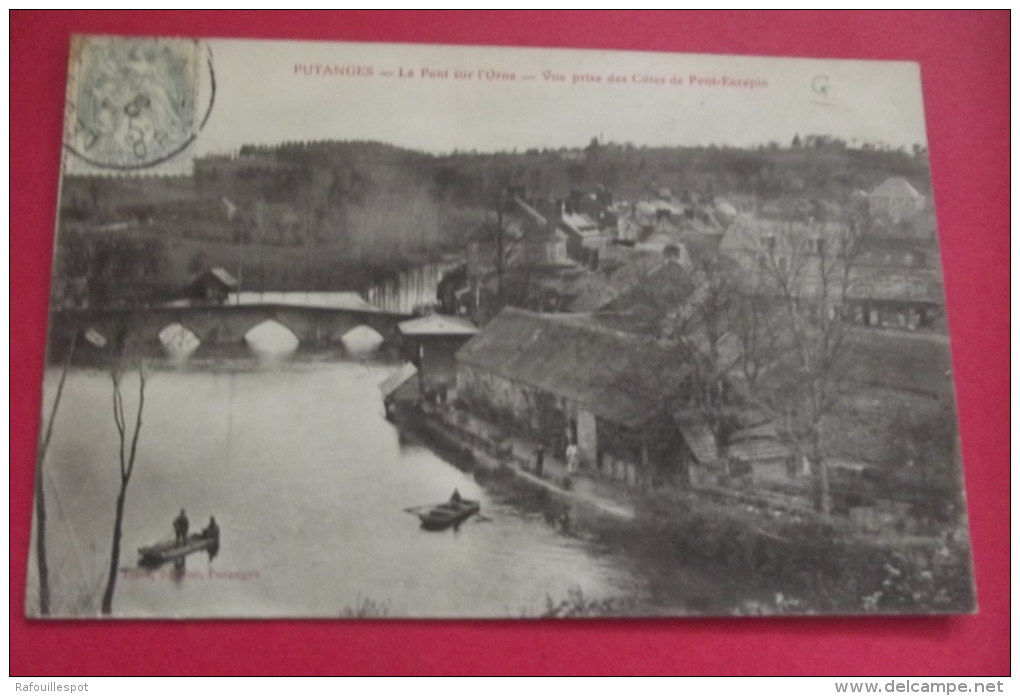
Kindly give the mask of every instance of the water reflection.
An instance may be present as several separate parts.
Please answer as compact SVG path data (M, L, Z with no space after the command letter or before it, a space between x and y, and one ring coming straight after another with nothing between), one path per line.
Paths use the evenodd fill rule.
M370 355L382 345L385 339L382 335L370 327L362 325L354 328L342 336L341 341L349 354L355 357L364 357Z
M417 309L437 302L437 291L439 282L443 274L460 263L459 261L444 262L423 264L404 271L389 279L372 287L364 293L365 299L373 305L383 310L404 314L411 314Z
M393 616L512 616L540 612L548 598L559 599L575 587L591 597L639 596L641 583L622 560L544 521L540 505L532 510L488 484L484 487L419 443L401 443L396 428L386 420L377 385L394 368L390 364L317 362L302 358L283 359L271 371L252 360L216 360L214 371L195 361L171 370L158 370L149 378L138 459L125 506L122 565L135 566L134 550L166 535L170 519L182 507L214 515L225 537L217 555L191 554L182 573L174 566L141 576L125 575L116 588L115 614L128 616L338 616L367 599ZM69 592L91 580L87 569L107 564L117 482L116 429L108 410L109 380L104 373L76 369L68 377L47 461L55 507L48 535L53 560L55 592ZM466 498L480 500L484 517L469 519L455 532L427 533L405 508L446 500L455 488ZM46 379L46 398L52 401L59 373L51 370Z

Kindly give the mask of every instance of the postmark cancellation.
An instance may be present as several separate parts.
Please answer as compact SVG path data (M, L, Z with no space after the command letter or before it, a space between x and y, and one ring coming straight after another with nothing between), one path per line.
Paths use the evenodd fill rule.
M189 174L192 169L192 147L207 105L200 104L204 52L200 42L190 39L164 38L136 38L101 36L74 36L71 45L64 141L64 172L70 174L143 175L162 174Z

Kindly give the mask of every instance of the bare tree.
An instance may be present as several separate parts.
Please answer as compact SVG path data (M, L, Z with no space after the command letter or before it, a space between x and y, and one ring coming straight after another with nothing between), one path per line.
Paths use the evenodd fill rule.
M785 347L782 335L783 316L771 298L745 291L736 296L730 324L735 344L737 359L736 369L745 386L748 393L756 393L760 379L782 359Z
M503 205L496 207L496 217L495 226L489 225L485 228L492 240L493 258L497 282L497 301L500 308L505 305L505 283L507 270L518 245L523 237L508 238L507 228L504 221L504 214Z
M147 376L146 368L143 364L139 369L139 387L137 409L135 414L133 433L128 432L122 387L123 373L119 366L112 369L110 374L113 388L113 415L119 438L119 463L120 485L116 503L109 572L106 587L102 599L101 610L102 614L110 614L115 590L119 561L123 519L127 491L133 471L137 453L137 447L142 424Z
M747 236L743 265L733 270L720 258L703 259L684 276L677 265L671 273L653 273L621 303L644 332L674 341L691 376L677 408L704 422L712 432L720 458L725 452L731 435L738 429L740 412L750 406L759 406L779 425L797 451L808 459L815 487L815 507L827 515L831 508L823 424L843 395L853 325L847 308L863 238L860 225L849 223L791 223L774 224Z
M784 358L770 374L756 385L755 395L784 427L800 454L807 457L815 484L815 507L824 514L832 512L823 424L839 401L844 389L853 323L847 308L855 278L855 267L862 249L864 236L855 223L811 223L788 223L777 228L774 235L763 239L759 257L761 279L781 310L782 321L781 334L786 347Z
M734 388L731 377L734 370L746 360L764 361L743 354L736 339L742 297L736 279L728 272L722 259L707 256L685 270L676 262L667 262L651 273L622 302L641 331L672 342L677 348L679 361L690 373L686 387L673 408L703 422L711 430L716 444L717 456L722 457L737 426L736 417L740 409L740 397Z
M72 334L71 342L62 369L54 401L39 450L35 476L36 554L39 588L40 614L45 616L50 614L50 592L46 545L46 527L47 517L45 501L44 466L46 456L51 439L55 420L61 400L67 376L75 350L77 339L77 329Z

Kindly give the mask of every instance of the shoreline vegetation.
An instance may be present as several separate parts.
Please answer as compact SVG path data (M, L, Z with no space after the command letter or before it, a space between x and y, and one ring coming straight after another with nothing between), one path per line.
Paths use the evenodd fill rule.
M713 500L705 492L668 486L610 494L611 488L577 490L590 474L538 480L499 438L488 440L452 426L451 421L426 412L406 409L397 417L398 426L482 483L513 487L549 510L547 518L608 547L632 555L674 559L677 564L696 562L741 578L746 596L730 605L681 609L680 615L728 615L954 613L968 610L973 592L966 523L959 520L945 524L932 536L870 535L857 532L844 520L823 517L805 508L794 513L760 500L743 504ZM641 608L620 598L594 600L573 587L565 598L549 601L550 615L567 617L641 615ZM546 471L557 470L547 457ZM620 510L634 510L633 514L613 514Z

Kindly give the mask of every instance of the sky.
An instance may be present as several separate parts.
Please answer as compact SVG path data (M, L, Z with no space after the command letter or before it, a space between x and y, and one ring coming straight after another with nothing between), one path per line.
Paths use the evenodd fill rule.
M756 145L774 141L787 145L795 135L825 134L852 142L883 142L895 147L926 143L919 69L915 63L761 58L631 52L333 43L211 40L208 44L216 92L208 119L196 142L196 154L231 152L245 144L321 140L373 140L434 153L585 146L591 139L648 146ZM203 96L208 103L209 75L203 75Z

